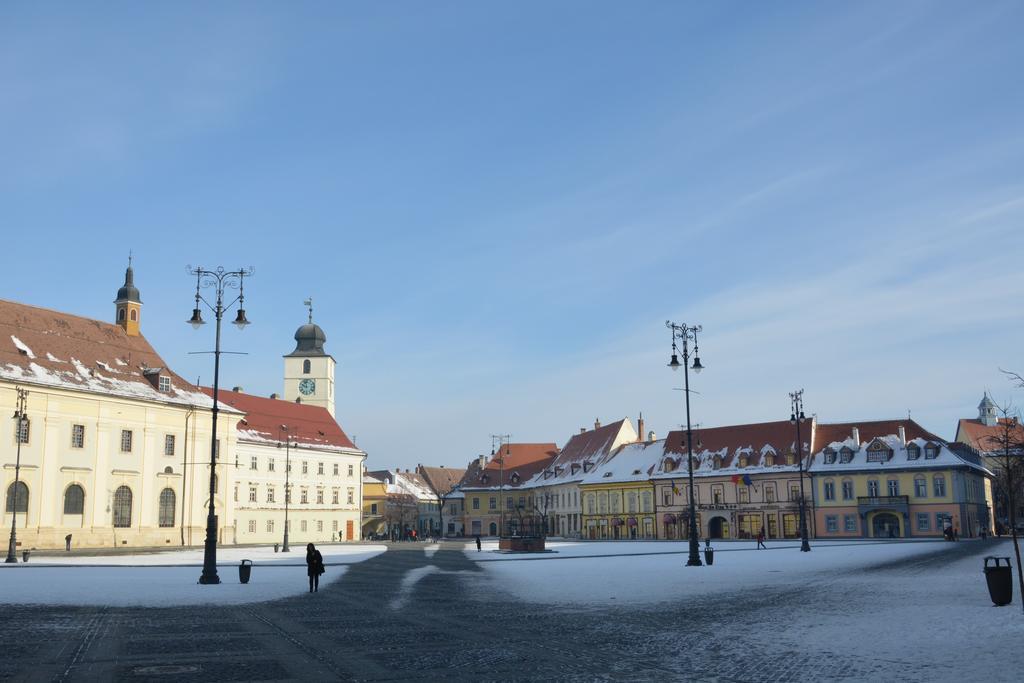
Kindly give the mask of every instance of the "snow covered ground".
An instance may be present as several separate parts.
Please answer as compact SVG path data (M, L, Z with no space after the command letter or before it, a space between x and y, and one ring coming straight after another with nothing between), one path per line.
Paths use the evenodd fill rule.
M587 629L613 631L637 620L651 628L629 645L644 657L687 678L700 674L734 680L847 678L852 680L1013 681L1024 680L1024 616L1015 576L1013 604L997 608L991 604L982 570L985 555L1013 556L1011 542L814 542L811 553L799 553L799 543L773 543L770 550L756 550L753 542L718 543L713 567L686 567L686 543L560 543L549 544L557 553L539 555L494 553L495 543L485 543L483 553L470 544L464 552L484 571L467 577L469 592L482 600L494 593L535 607L540 615L551 611L587 614ZM681 659L663 655L677 650L682 632L695 632L703 646L713 643L713 649L693 651ZM668 626L657 625L673 614ZM743 664L730 669L731 660Z
M272 600L308 591L305 563L305 547L299 544L288 554L274 552L272 547L245 548L225 547L217 548L218 574L222 583L212 587L197 584L202 567L203 549L196 549L131 555L31 557L28 564L0 564L0 603L71 605L145 606L152 607L198 604L237 604ZM318 548L324 557L326 572L321 578L321 585L338 580L346 572L346 565L364 561L386 550L385 545L325 545ZM241 585L237 568L243 558L253 561L250 583Z
M546 546L555 553L535 554L496 554L497 541L484 542L482 552L477 552L471 543L465 551L470 558L477 561L498 590L502 590L521 600L545 604L573 604L592 605L656 603L671 599L717 591L726 592L754 588L762 582L777 586L788 583L801 584L831 572L843 572L884 562L903 559L954 547L943 542L814 542L812 553L800 553L798 541L772 542L768 550L756 550L756 541L715 544L714 564L710 567L684 568L688 550L688 542L551 542Z

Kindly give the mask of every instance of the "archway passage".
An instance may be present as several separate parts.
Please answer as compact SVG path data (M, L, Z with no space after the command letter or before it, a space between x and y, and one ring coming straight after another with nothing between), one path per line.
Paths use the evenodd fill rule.
M899 519L894 513L878 513L873 518L872 523L873 537L880 538L896 538L901 537Z
M710 519L709 524L709 536L713 539L719 539L728 538L728 523L723 517L717 516Z
M493 522L491 522L489 528L489 535L494 536L498 535L497 534L497 524Z

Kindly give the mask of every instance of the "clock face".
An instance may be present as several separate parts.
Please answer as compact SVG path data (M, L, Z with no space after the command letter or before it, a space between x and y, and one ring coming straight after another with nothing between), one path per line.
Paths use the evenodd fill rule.
M316 385L315 380L306 378L301 381L298 386L300 393L307 396L312 395L315 391Z

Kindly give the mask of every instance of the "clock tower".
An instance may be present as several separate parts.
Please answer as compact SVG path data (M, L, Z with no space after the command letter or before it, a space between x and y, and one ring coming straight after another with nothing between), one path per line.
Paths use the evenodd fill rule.
M312 299L307 299L305 303L309 309L308 323L299 327L294 336L296 347L291 353L284 356L284 396L286 400L324 407L333 417L335 413L334 382L335 361L323 348L326 336L322 329L312 321Z

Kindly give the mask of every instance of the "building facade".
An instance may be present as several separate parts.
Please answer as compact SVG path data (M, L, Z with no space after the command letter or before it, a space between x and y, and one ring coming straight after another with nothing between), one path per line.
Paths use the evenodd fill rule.
M535 518L535 500L533 491L523 487L533 476L550 465L557 455L557 448L554 443L514 444L504 444L489 458L482 456L470 463L459 487L464 496L465 512L463 518L464 532L469 535L496 536L503 534L514 534L531 524Z
M913 421L908 419L885 421L821 425L818 443L822 445L815 454L811 469L813 481L816 523L819 538L892 538L941 537L947 527L961 535L971 537L992 526L989 505L991 473L967 449L948 444Z
M1010 525L1009 503L1010 499L1006 472L1007 464L1012 472L1024 473L1024 427L1015 416L1001 415L998 407L986 393L978 407L978 417L974 419L962 419L958 422L955 441L968 447L981 456L983 463L993 474L991 495L994 525L998 533L1005 533ZM1024 520L1024 474L1018 474L1014 498L1016 510L1014 517L1019 527Z
M27 391L27 425L16 435L15 420L0 420L2 489L5 493L5 524L9 528L16 510L19 548L64 548L66 535L71 534L73 547L178 546L204 537L209 496L212 412L210 398L170 369L141 333L142 304L131 264L115 300L114 324L7 301L0 301L0 410L13 415L19 388ZM215 503L221 543L234 541L234 512L230 489L236 440L233 424L241 415L229 406L223 409L219 421ZM21 467L16 469L19 447Z
M623 419L603 426L596 420L592 430L582 429L570 438L552 461L523 485L525 489L531 491L533 506L532 514L539 518L547 534L565 537L579 537L584 526L581 510L580 483L597 467L606 460L623 444L637 442L637 435L629 419ZM640 417L640 432L644 428Z

